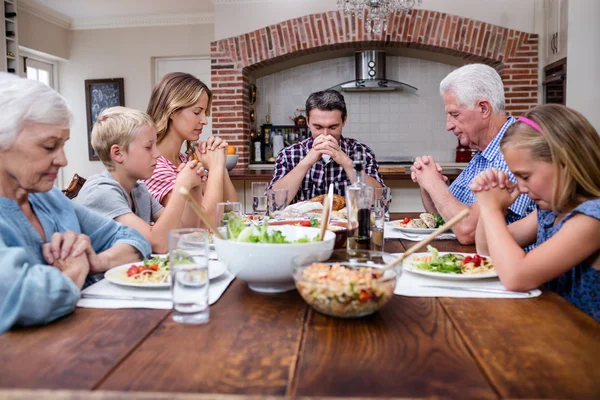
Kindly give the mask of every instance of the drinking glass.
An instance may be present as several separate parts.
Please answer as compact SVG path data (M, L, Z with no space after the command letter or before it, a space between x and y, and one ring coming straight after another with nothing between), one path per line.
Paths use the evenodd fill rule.
M267 195L268 213L269 217L276 218L280 217L283 212L283 210L287 207L288 203L287 199L288 195L288 189L271 189L267 191Z
M374 188L374 198L372 216L373 217L371 235L371 250L383 251L384 237L384 231L385 223L389 218L388 208L391 201L391 189L386 187Z
M242 204L239 202L223 202L217 203L216 212L216 226L218 227L227 226L228 220L229 215L233 214L241 218L243 216L242 209Z
M266 215L267 211L267 197L266 192L267 186L267 182L252 182L252 193L253 199L252 208L253 214Z
M209 258L208 231L200 228L173 229L169 234L169 262L171 270L171 290L173 305L173 313L172 317L175 322L187 324L203 324L208 322L210 314L209 305L209 273L208 268Z

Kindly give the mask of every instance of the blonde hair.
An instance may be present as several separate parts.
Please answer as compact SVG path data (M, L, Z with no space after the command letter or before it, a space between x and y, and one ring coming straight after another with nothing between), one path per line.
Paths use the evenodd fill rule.
M10 73L0 72L0 152L9 149L23 129L26 124L47 124L65 129L69 129L72 116L70 109L65 99L53 89L40 82L19 77Z
M210 112L212 101L212 93L207 85L192 75L187 73L177 72L167 74L154 86L147 109L147 113L154 121L156 125L158 136L158 144L162 141L167 134L171 121L170 117L176 111L193 106L198 100L203 92L208 95L208 103L205 115L210 116ZM188 152L191 148L191 143L187 142Z
M555 171L553 185L552 210L557 212L574 207L583 201L593 198L600 198L600 136L588 120L580 113L563 105L553 104L547 104L536 107L523 115L537 124L542 129L542 134L528 124L522 122L518 122L509 127L501 142L501 150L504 151L508 148L517 148L528 149L534 159L552 163ZM559 187L559 182L562 178L562 187Z
M141 128L145 126L155 127L154 123L148 115L138 110L119 106L105 109L101 113L97 118L92 130L91 137L91 145L104 165L109 170L114 170L115 166L111 158L111 147L116 144L121 146L126 152Z

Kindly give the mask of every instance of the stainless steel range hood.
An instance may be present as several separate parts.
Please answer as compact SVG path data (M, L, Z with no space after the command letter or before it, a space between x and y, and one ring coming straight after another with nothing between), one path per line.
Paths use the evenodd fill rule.
M341 90L349 92L361 92L390 91L407 89L418 90L416 87L405 83L386 79L386 55L384 51L367 50L355 53L355 75L356 79L351 81L336 85L331 89Z

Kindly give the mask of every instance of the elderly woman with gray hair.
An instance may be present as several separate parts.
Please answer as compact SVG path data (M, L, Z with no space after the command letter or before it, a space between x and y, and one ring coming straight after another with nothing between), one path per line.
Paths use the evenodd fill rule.
M101 273L114 266L138 260L149 255L151 246L138 232L72 203L54 185L59 169L67 164L64 151L65 142L69 139L71 113L64 99L58 93L41 83L0 72L0 179L0 300L0 334L17 325L45 324L71 312L76 304L88 273Z

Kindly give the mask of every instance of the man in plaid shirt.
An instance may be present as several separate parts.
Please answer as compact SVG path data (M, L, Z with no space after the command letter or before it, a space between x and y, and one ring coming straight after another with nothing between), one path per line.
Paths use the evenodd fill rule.
M353 160L356 154L360 153L365 164L366 183L373 187L380 187L384 186L374 154L370 148L354 139L347 138L342 136L342 129L347 119L347 111L345 102L342 94L334 90L326 90L310 94L306 102L307 121L311 131L312 137L283 149L277 157L274 175L268 188L281 189L288 189L288 198L289 202L303 201L328 192L328 187L332 183L334 187L334 193L344 197L346 188L350 183L349 177L354 177Z
M470 64L453 71L440 83L440 91L443 98L447 117L446 128L454 133L462 145L468 146L479 151L453 183L448 187L441 168L431 156L417 157L411 169L412 180L420 185L421 196L425 209L429 212L439 214L447 221L465 208L470 208L471 213L452 229L461 244L473 244L475 240L475 232L479 216L479 208L474 194L469 188L471 181L481 172L489 168L496 168L508 173L512 181L516 183L516 179L510 171L499 148L500 141L509 126L516 120L512 117L506 117L505 108L504 88L499 74L492 68L483 64ZM506 222L511 223L524 217L535 209L535 203L522 193L506 212Z

